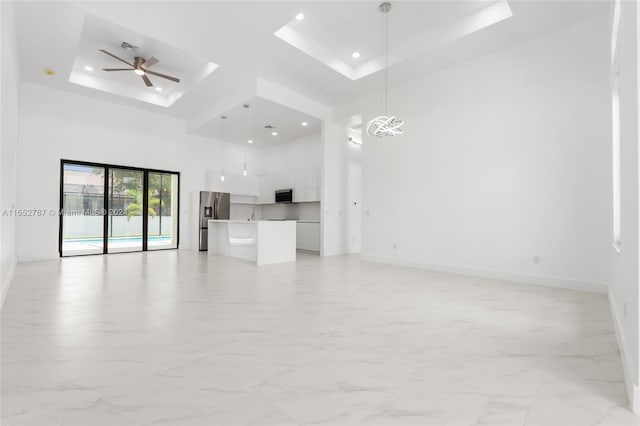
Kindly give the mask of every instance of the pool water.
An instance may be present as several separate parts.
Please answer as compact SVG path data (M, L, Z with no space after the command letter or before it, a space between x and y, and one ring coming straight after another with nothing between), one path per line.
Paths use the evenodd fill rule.
M74 243L97 244L102 244L103 240L102 238L91 238L87 239L83 238L64 238L63 243ZM142 242L142 236L132 236L130 237L109 237L108 240L110 242ZM152 242L171 241L172 237L170 236L149 236L147 241Z
M90 238L86 239L76 238L68 238L63 240L63 256L89 254L99 254L103 252L103 240L100 238ZM142 251L142 236L133 236L131 237L108 237L108 249L109 253L136 251ZM148 236L148 245L150 249L165 248L171 248L175 246L172 236Z

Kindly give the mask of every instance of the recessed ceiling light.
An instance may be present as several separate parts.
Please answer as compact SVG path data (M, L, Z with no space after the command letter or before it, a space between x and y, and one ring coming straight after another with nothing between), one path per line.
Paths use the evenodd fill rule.
M247 141L249 144L253 144L254 141L250 139Z
M89 66L85 66L84 69L85 71L89 71L90 72L94 71L93 67Z
M136 69L134 70L135 74L136 74L141 76L145 74L145 72L144 71L139 69Z
M302 13L298 13L295 18L300 21L304 19L305 15Z
M303 122L302 121L301 126L306 126L304 127L308 126L308 123L307 122Z
M159 92L161 92L164 90L160 87L156 87L155 90Z
M356 59L360 57L360 53L358 52L353 52L352 55L353 58Z
M270 133L273 135L271 136L277 136L278 134L278 133L274 131L275 132Z

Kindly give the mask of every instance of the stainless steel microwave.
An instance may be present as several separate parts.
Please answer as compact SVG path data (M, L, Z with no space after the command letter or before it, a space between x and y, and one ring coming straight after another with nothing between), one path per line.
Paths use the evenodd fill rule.
M293 203L293 189L282 189L280 190L276 190L275 193L275 202L278 203Z

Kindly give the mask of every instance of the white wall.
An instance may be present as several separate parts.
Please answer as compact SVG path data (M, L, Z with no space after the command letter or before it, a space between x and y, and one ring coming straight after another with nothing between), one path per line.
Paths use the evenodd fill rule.
M0 305L3 304L12 278L17 256L16 251L15 217L2 215L2 212L8 212L16 206L16 181L19 120L19 78L13 10L13 4L9 2L0 2L1 53L0 62L1 68L0 97L1 97L0 114L1 129L0 142L0 263L1 296Z
M638 206L639 199L638 144L638 121L639 117L638 74L639 45L638 40L638 23L640 10L635 2L622 1L620 28L618 34L620 40L619 49L617 53L620 63L620 96L621 188L621 237L620 252L610 249L612 265L612 278L609 289L609 299L614 320L623 363L628 394L634 411L640 414L639 367L640 360L639 341L640 330L639 303L639 252L638 223L639 219Z
M404 135L380 140L365 139L363 149L364 214L362 253L366 259L528 282L604 292L611 275L609 258L610 242L610 117L607 16L603 16L428 75L389 91L389 112L406 121ZM361 102L365 123L377 114L378 96Z
M326 256L360 252L361 243L361 229L362 217L361 213L362 187L362 148L349 142L349 137L358 137L358 132L351 129L354 124L354 116L343 120L325 121L323 125L323 157L322 180L323 191L322 198L322 240L321 255Z
M180 248L196 249L198 240L198 199L200 190L232 190L219 180L219 172L222 168L222 142L185 134L184 122L165 116L65 92L24 83L21 87L20 142L18 154L18 188L17 205L21 208L57 209L59 204L59 189L60 159L65 159L161 169L181 172L180 191ZM18 218L18 259L22 261L54 258L58 257L58 218L46 216L39 218ZM225 143L225 174L241 174L245 147ZM248 148L251 176L260 172L261 150Z

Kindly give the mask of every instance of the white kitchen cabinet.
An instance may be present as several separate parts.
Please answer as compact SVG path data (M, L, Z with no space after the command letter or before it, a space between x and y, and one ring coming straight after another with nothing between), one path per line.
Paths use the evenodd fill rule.
M303 169L301 168L295 170L294 177L294 202L313 202L320 201L319 192L319 188L320 184L319 179L319 168L307 168Z
M318 252L320 251L320 223L308 222L297 222L296 227L296 248L302 250Z
M306 201L320 201L320 177L319 168L310 168L305 170L305 193Z
M270 204L275 203L275 181L274 176L270 175L260 177L259 190L259 204Z
M286 189L290 189L295 187L294 169L290 170L286 170L276 174L274 177L275 179L274 186L275 184L275 190Z
M306 201L305 188L304 183L305 169L298 168L294 170L293 202L302 202Z
M225 173L225 180L223 184L225 189L225 192L233 193L237 193L240 186L239 181L239 176L237 175L232 174L228 173Z
M257 197L259 194L259 178L256 176L246 175L248 176L239 175L238 186L237 190L233 193L244 195Z
M316 202L320 201L320 187L319 168L315 167L313 168L301 168L284 171L276 174L263 176L259 179L259 186L258 191L260 204L271 204L275 202L275 191L283 189L293 189L293 202Z
M237 204L256 205L258 201L256 196L249 195L243 194L237 194L231 193L230 196L230 203L233 204Z
M258 196L258 187L259 189L258 178L255 176L245 176L241 174L237 174L225 173L225 181L223 182L218 180L220 189L215 188L223 192L228 192L234 194L250 196Z

